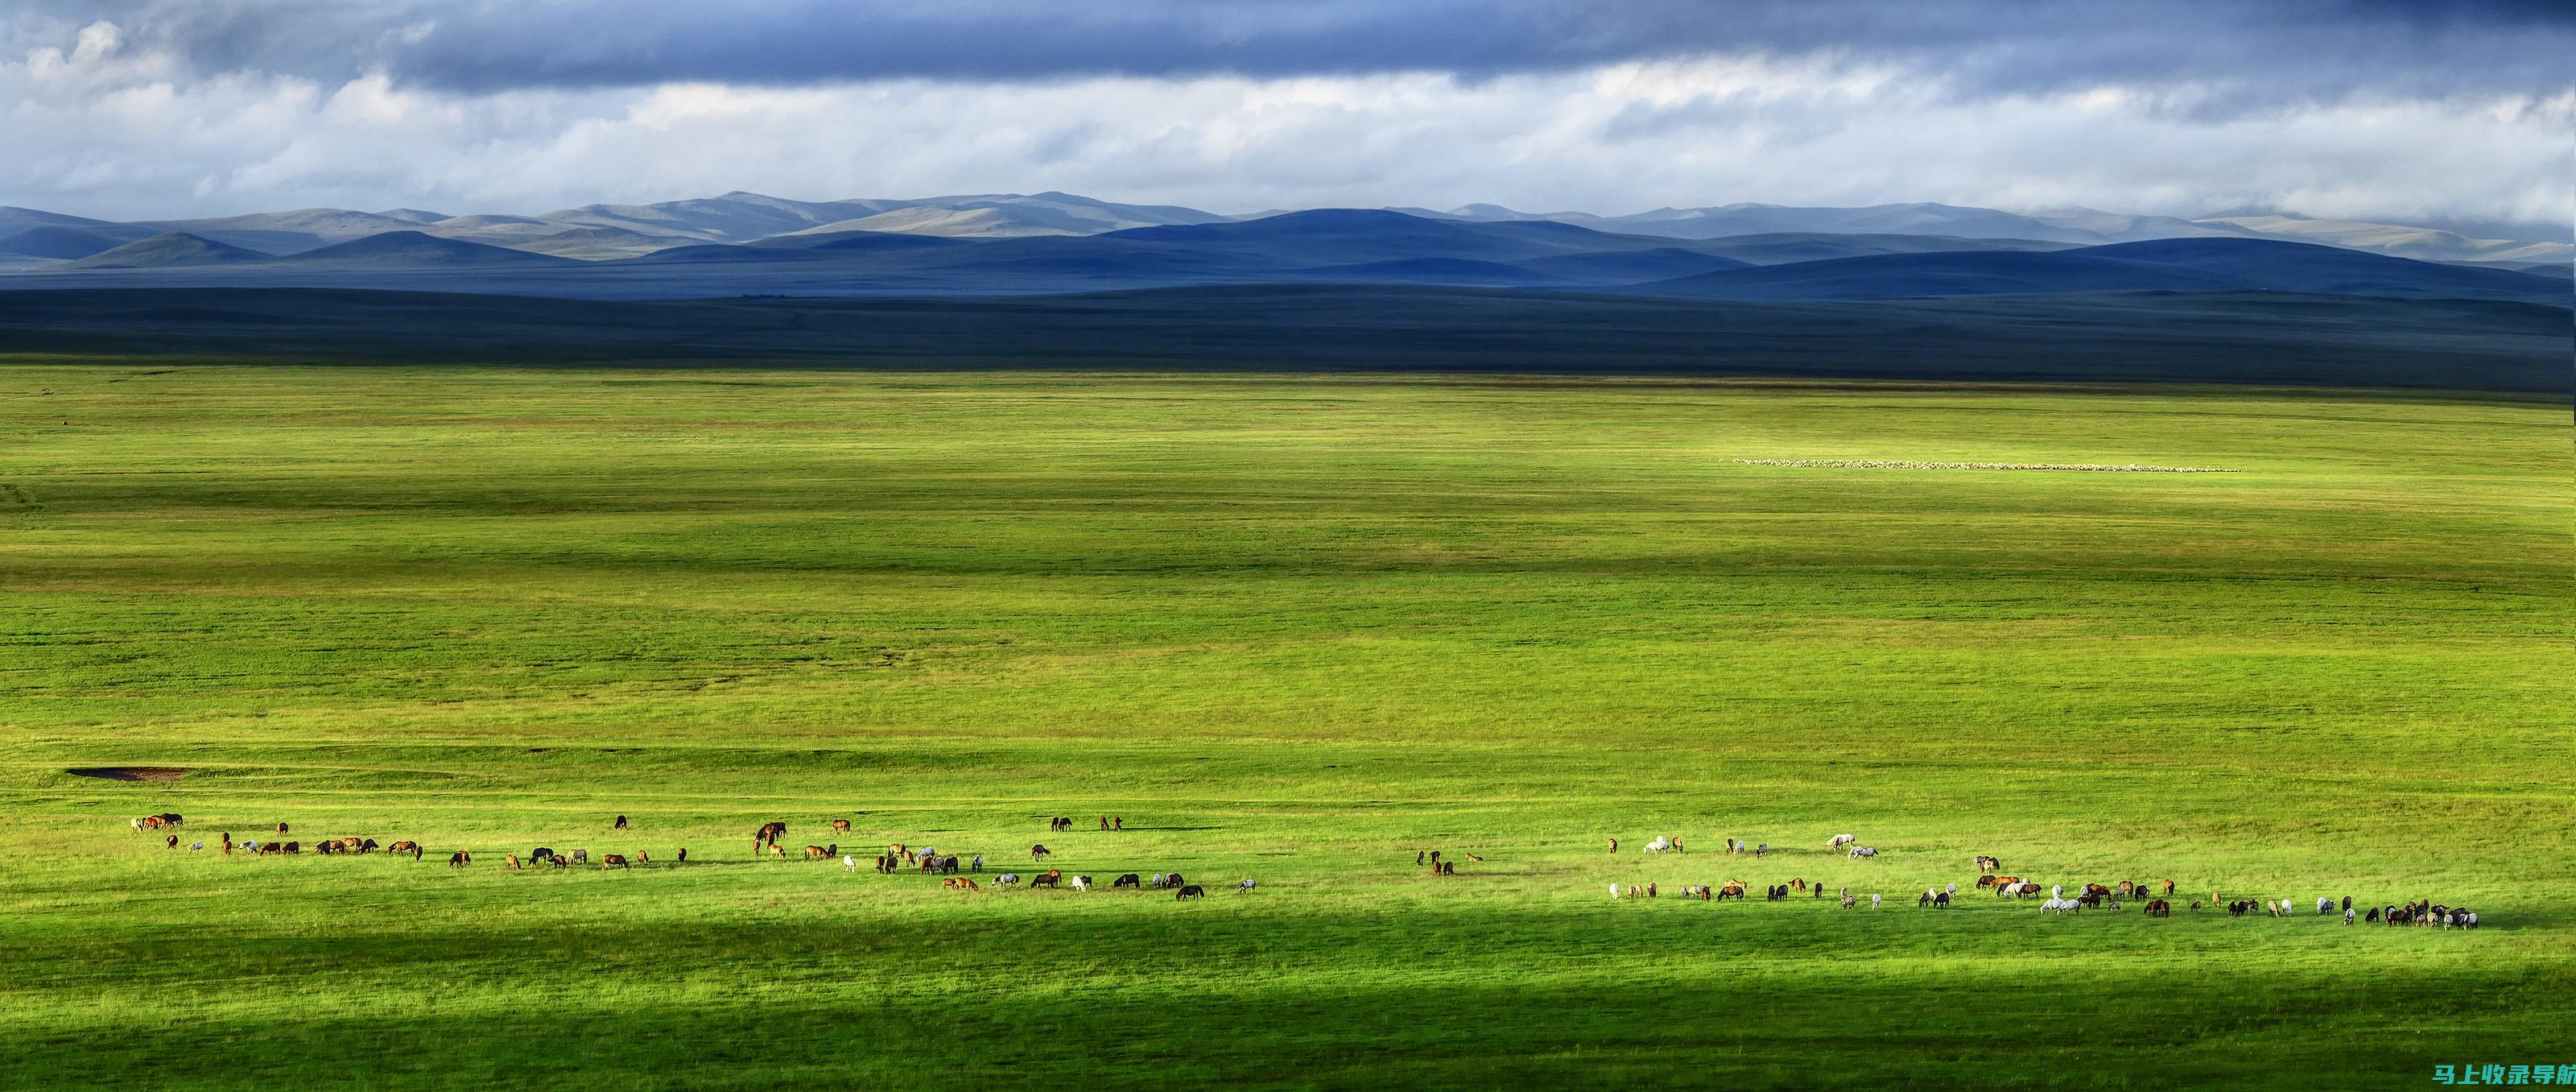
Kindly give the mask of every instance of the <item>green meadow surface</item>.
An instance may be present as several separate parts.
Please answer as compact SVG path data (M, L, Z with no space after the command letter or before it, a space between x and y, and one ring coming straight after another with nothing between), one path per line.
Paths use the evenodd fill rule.
M2576 502L2566 402L2343 391L1505 378L142 367L20 359L0 371L0 1087L878 1088L1027 1082L1039 1087L2414 1087L2442 1063L2576 1063ZM1210 893L942 891L936 879L754 857L750 831L776 818L796 847L931 843L1025 872L1036 841L1068 875L1180 870ZM2181 899L2293 898L2296 918L2046 912L1972 892L1948 912L1913 907L1926 885L1973 882L1977 852L2044 883L2174 878ZM170 852L129 817L184 812L184 840L274 831L423 841L429 860ZM2312 903L2349 894L2364 906L2426 897L2479 910L2477 932L2342 926ZM1786 467L1763 458L2210 466L2225 475ZM501 857L539 845L653 855L649 868L511 874ZM1759 895L1793 876L1862 894L1860 909ZM1676 884L1751 882L1751 903L1681 901ZM170 783L71 776L106 765L188 768ZM1443 879L1412 863L1423 848L1480 855ZM1847 831L1882 853L1859 863L1824 848ZM1663 898L1613 901L1608 885L1653 882ZM1773 846L1763 860L1721 853L1729 835Z

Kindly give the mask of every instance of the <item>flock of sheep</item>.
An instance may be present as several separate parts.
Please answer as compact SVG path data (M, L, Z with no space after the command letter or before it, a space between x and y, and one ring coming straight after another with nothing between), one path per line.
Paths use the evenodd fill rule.
M2356 908L2350 896L2316 898L2316 914L2331 917L2339 910L2347 926L2360 922L2476 929L2480 915L2467 908L2437 904L2428 899L2376 908ZM2040 909L2061 916L2093 908L2118 913L2127 899L2146 899L2142 912L2148 917L2170 917L2171 900L2159 896L2147 881L2120 880L2115 886L2088 881L2068 898L2064 885L2051 885ZM2023 899L2038 896L2042 884L2018 876L1999 875L2003 863L1996 856L1976 855L1977 889L1991 890L1998 898ZM2194 899L2189 910L2224 907L2234 917L2263 912L2267 917L2282 918L2296 916L2294 899L2227 899L2213 891L2206 903ZM1714 887L1705 884L1683 884L1677 891L1684 898L1719 901L1730 898L1745 900L1749 885L1738 879ZM1825 898L1825 884L1799 878L1766 887L1766 901L1783 901L1795 892ZM1875 859L1876 848L1861 846L1857 836L1837 833L1827 843L1828 850L1845 852L1846 860ZM1948 909L1956 899L1958 884L1927 888L1917 898L1917 908ZM1607 885L1613 900L1658 897L1658 884ZM1768 844L1725 838L1728 853L1765 857L1772 851ZM1641 849L1644 854L1680 853L1681 841L1667 835L1658 835ZM1860 898L1849 887L1840 888L1838 902L1844 908L1856 907ZM2161 896L2172 896L2176 881L2161 880ZM1872 893L1867 896L1873 910L1883 905L1884 894ZM1619 840L1609 839L1610 851L1617 853Z
M2473 929L2480 923L2476 912L2423 900L2358 909L2348 895L2339 900L2319 896L2314 907L2320 917L2341 913L2345 923L2408 924ZM2145 916L2169 917L2171 901L2151 893L2149 882L2122 880L2115 885L2080 883L2077 896L2067 897L2064 885L2051 885L2040 909L2059 916L2094 908L2118 913L2125 899L2146 899ZM881 874L916 865L925 873L943 874L945 889L982 891L976 879L959 875L961 860L926 847L915 850L897 843L875 861ZM2012 899L2036 897L2042 886L2036 881L2002 874L1998 857L1978 854L1976 887ZM1121 874L1108 885L1112 889L1173 890L1178 901L1203 897L1204 888L1173 873ZM2294 899L2225 899L2215 891L2205 905L2239 917L2258 911L2272 918L2296 916ZM1086 892L1094 887L1093 877L1048 869L1025 878L1026 886ZM1718 886L1687 884L1676 889L1682 897L1711 901L1746 898L1750 886L1737 879ZM1766 901L1784 901L1797 891L1823 899L1826 885L1801 878L1766 887ZM1848 833L1828 838L1827 851L1841 851L1847 860L1873 860L1879 853ZM527 862L563 866L589 863L589 851L577 848L567 855L539 847ZM764 848L781 857L785 822L770 822L755 835L755 855ZM1916 900L1918 908L1946 909L1953 904L1958 884L1925 889ZM176 831L186 820L174 812L134 818L136 831ZM367 853L378 848L373 839L343 838L315 843L322 852ZM1608 888L1613 899L1653 898L1661 894L1656 883L1622 885L1613 881ZM846 871L856 872L860 860L833 846L806 846L806 860L839 857ZM1768 857L1770 845L1726 838L1726 853ZM1679 839L1659 834L1641 849L1648 855L1683 852ZM1428 864L1442 875L1454 874L1454 864L1435 852L1417 855L1417 865ZM601 868L624 868L651 860L640 852L632 860L621 854L604 855ZM256 853L300 850L298 843L252 842L243 844ZM1019 873L1005 871L991 878L993 888L1018 888L1025 880ZM420 859L424 850L409 840L393 843L390 850ZM1837 899L1844 909L1856 906L1860 897L1844 886ZM452 868L471 865L471 855L461 850L449 856ZM1040 861L1053 851L1041 844L1031 846L1032 862ZM1234 887L1240 893L1256 890L1257 882L1247 877ZM2163 879L2160 895L2172 896L2176 882ZM1872 909L1883 906L1883 893L1867 895ZM851 830L848 820L831 821L836 833ZM1069 829L1069 820L1052 819L1050 830ZM221 836L226 854L236 846L228 832ZM973 871L983 873L984 857L973 857ZM628 829L625 815L614 819L615 830ZM506 862L513 871L522 866L514 854ZM171 833L165 844L178 849L178 835ZM2189 909L2200 912L2205 903L2194 899ZM680 849L676 859L685 863L688 850ZM1615 854L1620 842L1614 837L1608 844ZM204 849L202 839L188 848Z

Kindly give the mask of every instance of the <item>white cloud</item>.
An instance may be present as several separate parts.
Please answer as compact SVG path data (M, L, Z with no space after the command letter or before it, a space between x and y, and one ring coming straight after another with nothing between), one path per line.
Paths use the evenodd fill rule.
M0 65L0 201L112 218L176 217L315 205L527 212L593 201L650 201L744 188L806 198L1050 189L1235 211L1281 206L1496 203L1607 212L1745 200L1824 205L1926 200L2019 207L2078 205L2183 215L2235 204L2275 204L2322 216L2567 221L2575 93L2335 100L2199 115L2192 86L2099 86L2022 94L1968 95L1890 67L1854 61L1710 57L1465 80L1439 73L1174 78L1100 77L1045 83L961 83L910 79L768 88L697 82L576 90L537 87L483 94L439 92L370 73L338 82L254 70L201 74L100 22Z

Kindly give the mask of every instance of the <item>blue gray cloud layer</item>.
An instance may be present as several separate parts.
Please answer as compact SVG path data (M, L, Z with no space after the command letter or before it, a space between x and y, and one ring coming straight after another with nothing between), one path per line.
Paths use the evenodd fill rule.
M107 215L174 216L317 204L531 210L596 200L645 201L742 188L822 198L1056 188L1237 211L1288 205L1497 203L1621 212L1667 204L1931 200L2024 207L2077 203L2172 215L2273 203L2328 215L2563 226L2568 217L2576 0L2404 3L2393 0L2164 0L2154 3L1904 0L1719 3L1672 0L1127 0L1118 3L628 0L23 0L0 13L0 201Z
M1878 60L1937 72L1966 93L2038 92L2105 82L2209 82L2256 104L2366 92L2406 96L2567 86L2576 45L2576 4L2560 0L2158 0L2148 3L1981 0L1842 0L1833 3L1552 0L1124 0L1118 3L922 2L631 0L606 5L518 0L254 0L85 0L36 4L27 22L74 26L108 18L208 70L257 69L329 79L382 70L398 82L472 93L517 88L626 86L681 80L772 86L892 78L1011 82L1089 76L1289 76L1431 71L1476 78L1712 53Z

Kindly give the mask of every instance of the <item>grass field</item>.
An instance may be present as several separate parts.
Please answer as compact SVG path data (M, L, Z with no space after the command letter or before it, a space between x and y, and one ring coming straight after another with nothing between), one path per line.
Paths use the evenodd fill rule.
M143 368L16 362L0 381L0 1085L29 1088L570 1087L1214 1086L2414 1088L2440 1063L2576 1063L2576 580L2569 407L2559 403L2343 392L1589 380ZM2184 895L2468 904L2483 915L2475 933L2190 913L2054 916L1980 895L1945 913L1912 908L1926 885L1971 882L1980 851L2045 884L2172 877ZM752 857L751 829L774 818L802 844L931 843L1025 871L1035 841L1070 875L1181 870L1211 895L942 891L935 880ZM430 861L172 853L127 818L184 812L188 839L271 829L421 840ZM1887 907L1679 901L1673 884L1799 878L1888 895ZM1751 465L1801 459L2184 465L2232 474L2098 473ZM538 845L654 855L649 869L511 875L500 856ZM189 768L168 784L73 777L71 767ZM1423 847L1483 856L1438 880L1412 864ZM1883 853L1856 863L1823 848L1846 831ZM1776 847L1760 862L1717 852L1728 835ZM1665 898L1611 901L1606 885L1654 881ZM1691 851L1651 860L1634 849L1661 832Z

